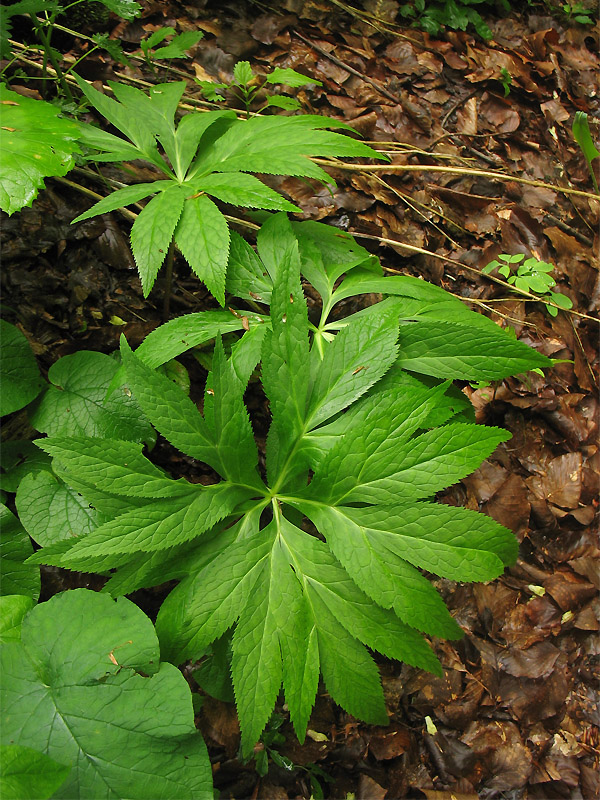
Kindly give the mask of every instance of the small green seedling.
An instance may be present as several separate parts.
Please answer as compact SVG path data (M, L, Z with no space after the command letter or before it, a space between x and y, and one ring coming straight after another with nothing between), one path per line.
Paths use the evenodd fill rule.
M500 75L499 79L503 87L504 91L504 96L507 97L510 93L510 88L512 84L512 77L510 73L506 67L502 67L500 71Z
M413 19L412 26L421 28L432 35L437 35L445 28L456 30L465 30L471 25L479 35L486 40L492 39L492 31L474 6L486 4L486 0L412 0L400 7L400 12L403 16ZM511 9L508 0L498 0L495 6L506 13Z
M556 317L558 313L556 306L566 310L572 308L573 304L570 298L565 295L550 291L557 283L550 274L554 268L552 264L538 260L534 257L525 258L524 254L509 255L500 253L497 260L490 261L482 270L482 274L490 274L495 270L506 279L509 284L513 285L516 289L539 295L539 299L544 302L550 315ZM513 273L511 267L518 265L516 273ZM556 304L552 305L546 301Z
M189 57L187 51L203 38L203 31L187 31L177 35L174 27L166 26L155 31L140 41L140 47L149 68L154 72L156 71L154 62L160 60L169 60ZM168 39L168 43L158 46Z
M134 0L76 0L72 3L67 0L21 0L10 5L4 2L2 10L2 18L0 22L0 58L8 58L12 55L11 35L12 17L19 15L27 15L30 19L36 36L43 51L42 76L42 96L46 97L46 88L50 78L48 66L51 65L55 75L52 79L68 102L74 105L74 99L69 84L64 77L82 58L67 70L62 69L62 54L52 46L52 37L58 18L74 7L83 7L84 11L99 4L129 21L140 14L141 6ZM93 40L96 46L84 54L83 58L99 47L106 49L118 59L122 58L122 50L106 36L101 35L97 37L83 37Z
M275 68L265 76L262 82L253 71L249 62L245 61L236 62L233 75L233 80L229 83L218 83L197 79L196 81L200 86L205 97L212 102L221 102L225 101L224 90L231 90L235 96L244 103L247 119L250 115L251 107L259 92L269 85L283 85L291 87L297 87L309 84L322 85L320 81L303 75L291 69ZM275 107L287 110L297 110L301 107L299 101L293 97L277 94L269 94L264 103L255 113L259 113L270 107Z
M600 153L596 147L592 139L587 114L581 111L576 112L572 130L574 137L585 157L591 176L595 191L600 194L600 191L595 173L592 166L593 159L600 158Z
M267 773L269 768L269 758L278 766L286 770L290 771L295 768L293 762L288 758L280 754L277 748L286 742L285 737L279 730L284 722L284 718L281 714L274 713L268 723L260 739L260 743L254 748L253 757L254 758L256 771L260 777L264 777Z
M566 16L568 20L584 25L594 25L594 20L589 9L581 2L570 3L566 2L561 7L563 12Z

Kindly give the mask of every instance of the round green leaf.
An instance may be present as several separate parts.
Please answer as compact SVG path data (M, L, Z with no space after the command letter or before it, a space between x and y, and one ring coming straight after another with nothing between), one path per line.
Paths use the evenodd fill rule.
M6 595L0 597L0 643L14 639L19 640L20 636L21 624L24 617L33 607L35 602L33 598L25 595Z
M31 423L38 430L51 435L81 435L137 441L147 441L153 434L151 427L126 387L121 387L106 398L108 388L119 367L117 361L101 352L81 351L60 359L49 369L48 378L51 383L31 417Z
M159 665L158 643L152 624L139 608L124 597L115 602L110 596L82 589L65 592L34 608L23 621L20 641L6 642L2 648L1 675L3 719L0 743L30 746L57 761L72 765L60 798L103 798L107 800L162 798L212 800L211 771L204 743L196 731L189 687L180 672L170 664Z
M17 491L16 502L21 522L32 538L44 548L58 541L91 533L104 521L100 516L81 495L49 471L41 471L27 474L21 482Z
M16 492L22 479L29 473L42 470L51 470L51 458L31 441L27 440L14 440L2 443L2 448L0 472L0 485L3 491L10 492Z
M0 104L2 108L2 125L0 129L0 150L3 154L0 169L0 208L10 214L32 204L40 188L44 188L44 177L65 175L74 165L73 153L80 152L76 142L78 128L73 122L58 117L59 110L51 104L22 96L0 85Z
M557 305L564 309L568 309L572 308L573 304L571 299L567 296L559 293L550 292L550 296L552 301Z
M19 521L6 506L0 504L0 543L1 547L0 572L2 579L0 585L0 595L26 595L37 599L40 591L40 579L39 566L23 563L34 551L29 537Z
M0 416L11 413L24 407L38 395L43 384L34 355L24 334L14 326L0 319L0 337L1 341L0 358ZM2 189L0 177L0 194Z
M70 771L70 767L57 763L44 754L27 747L19 745L0 746L0 796L5 800L46 800L51 797L64 781Z

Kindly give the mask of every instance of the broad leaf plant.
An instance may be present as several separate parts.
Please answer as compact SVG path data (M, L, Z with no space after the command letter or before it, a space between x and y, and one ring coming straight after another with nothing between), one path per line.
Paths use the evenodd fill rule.
M474 334L453 303L409 278L397 296L331 325L326 320L338 300L365 291L385 291L386 281L348 236L335 241L316 228L293 229L283 214L264 225L257 255L239 242L238 266L229 273L230 283L240 277L241 264L254 273L248 300L267 303L268 313L230 315L244 333L227 356L220 331L216 338L201 412L182 390L153 367L142 347L134 353L123 337L120 348L128 387L150 422L177 450L212 467L215 483L207 486L169 477L143 454L141 444L122 439L56 435L36 442L53 458L54 471L107 519L87 535L67 537L42 548L27 561L110 575L103 591L118 596L172 579L180 580L161 607L156 624L163 660L176 664L202 657L213 642L232 636L231 673L241 725L243 754L249 755L269 719L282 687L296 734L303 741L321 675L331 698L352 714L371 723L385 724L387 717L378 671L369 649L441 675L441 668L426 637L458 638L463 634L424 572L459 581L489 581L517 558L517 542L511 532L483 514L434 502L435 494L469 474L510 435L504 430L471 423L448 378L486 374L493 378L550 364L550 360L485 324ZM258 374L271 411L265 462L261 460L244 398L248 380ZM301 282L302 272L323 297L324 320L310 323ZM459 322L441 322L439 303ZM481 342L470 350L464 332ZM490 358L490 342L499 346Z
M117 190L77 218L76 222L126 206L151 196L131 228L131 244L145 296L149 294L173 240L193 270L219 302L223 305L230 236L227 220L213 200L248 208L293 211L299 209L251 173L298 176L331 183L333 179L308 156L349 156L378 157L368 146L348 136L326 130L332 128L352 129L339 121L316 115L254 117L240 120L232 109L185 114L176 125L175 114L185 88L184 82L155 85L146 93L127 85L109 82L116 99L107 97L79 78L79 86L88 100L126 139L83 123L80 127L80 140L97 154L89 157L97 161L120 162L140 159L150 164L163 178L154 181L136 184Z

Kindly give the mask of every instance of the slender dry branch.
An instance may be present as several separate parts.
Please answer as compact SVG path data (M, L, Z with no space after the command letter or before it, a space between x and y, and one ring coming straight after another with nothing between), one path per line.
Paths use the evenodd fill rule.
M353 164L326 159L312 158L314 162L320 165L345 171L382 172L433 172L484 177L505 181L512 181L527 185L587 198L600 202L600 197L592 193L548 183L521 178L511 174L465 167L456 167L432 165L410 165L388 164L367 165ZM436 154L429 154L433 157Z

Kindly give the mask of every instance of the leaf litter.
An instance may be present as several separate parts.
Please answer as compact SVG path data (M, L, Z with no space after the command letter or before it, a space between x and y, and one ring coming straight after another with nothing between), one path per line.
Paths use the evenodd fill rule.
M332 170L339 185L333 192L289 178L272 180L307 216L371 238L360 241L382 257L390 271L421 276L472 302L501 326L513 328L518 337L561 362L544 377L532 373L488 386L464 386L480 421L508 428L514 436L473 474L443 494L441 501L484 511L516 532L521 544L519 563L493 584L458 585L444 579L435 582L467 636L459 643L433 641L444 668L443 679L379 658L390 722L386 729L358 723L320 694L308 728L324 735L299 747L286 721L280 753L300 767L288 772L272 762L264 780L236 757L239 730L230 706L207 696L199 719L209 746L216 786L228 797L310 797L310 765L317 764L334 782L320 780L330 797L435 799L593 797L598 795L598 634L599 626L597 513L599 476L597 315L600 298L600 280L594 252L600 204L589 196L561 193L560 187L591 193L588 168L571 135L571 122L577 110L597 119L598 28L566 27L537 9L489 22L494 38L487 44L467 33L449 32L439 39L398 25L398 2L341 3L289 0L271 6L248 3L145 4L143 21L129 24L121 36L132 43L163 24L206 31L193 63L212 79L230 78L235 60L248 57L255 66L293 68L323 83L296 91L304 110L342 118L392 158L390 169ZM113 351L122 330L135 345L159 323L152 299L144 301L126 245L126 231L117 213L70 228L69 221L84 202L71 189L53 181L32 207L2 225L4 302L18 308L21 325L46 369L61 355L81 349ZM500 253L531 255L554 264L558 290L572 299L574 312L549 316L541 304L527 301L477 273ZM178 311L212 308L206 292L182 270L174 296ZM547 186L532 186L494 176L426 170L445 165L513 175ZM52 571L51 593L70 584ZM103 79L121 68L104 56ZM512 76L507 97L500 81L503 68ZM141 67L132 64L124 73L144 79ZM431 253L409 254L402 242Z

